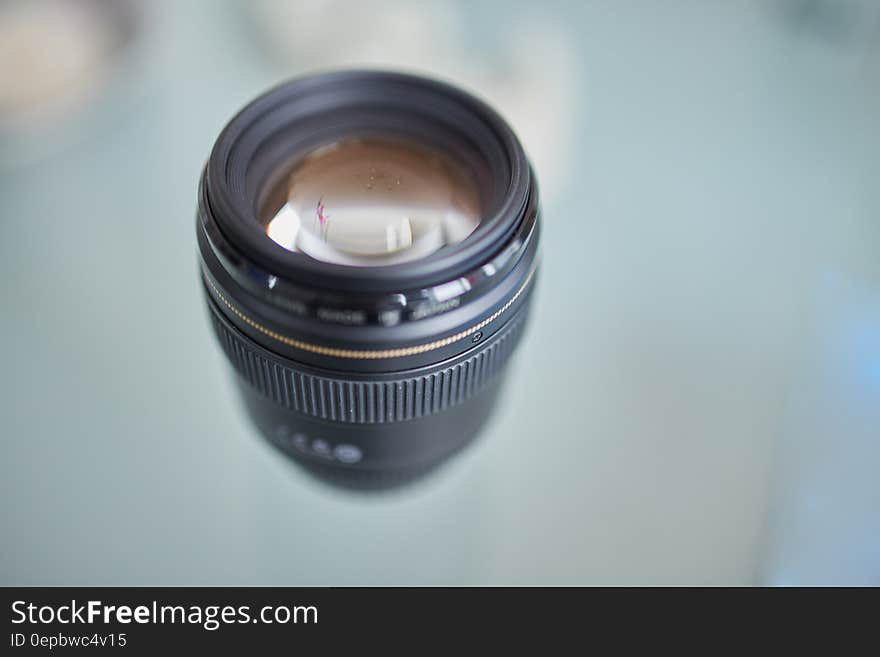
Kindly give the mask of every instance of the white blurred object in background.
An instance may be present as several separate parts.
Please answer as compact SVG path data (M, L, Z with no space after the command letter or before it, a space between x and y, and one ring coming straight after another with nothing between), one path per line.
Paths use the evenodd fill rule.
M99 98L109 97L111 106L123 97L119 83L124 76L118 75L129 55L143 22L143 12L140 6L126 0L111 3L98 0L12 0L0 4L0 157L0 165L19 166L53 153L88 132L82 125L89 116L97 113L95 106Z

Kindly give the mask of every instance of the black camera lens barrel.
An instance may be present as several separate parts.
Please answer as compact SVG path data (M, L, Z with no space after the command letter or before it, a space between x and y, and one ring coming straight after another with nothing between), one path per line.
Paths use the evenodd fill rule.
M273 443L325 475L364 472L396 475L428 468L471 439L488 416L505 366L523 330L535 277L538 234L537 186L522 148L507 124L485 104L449 85L418 77L394 73L355 71L317 75L282 84L248 105L223 130L209 158L200 184L197 229L203 284L219 342L238 373L244 399L254 421ZM364 267L325 262L283 248L268 237L258 209L267 192L291 166L327 144L370 138L407 140L440 149L468 167L482 196L482 219L471 236L410 262Z

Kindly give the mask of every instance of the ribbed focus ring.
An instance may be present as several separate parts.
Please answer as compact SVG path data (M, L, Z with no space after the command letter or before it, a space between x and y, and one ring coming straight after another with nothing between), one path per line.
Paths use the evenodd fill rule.
M366 381L318 376L303 372L266 357L247 338L228 326L218 309L211 305L212 321L222 347L238 372L264 395L286 408L317 418L349 423L372 424L403 421L435 414L464 401L479 392L489 380L498 373L509 358L521 334L525 321L525 312L518 313L474 355L453 365L425 375L380 381Z

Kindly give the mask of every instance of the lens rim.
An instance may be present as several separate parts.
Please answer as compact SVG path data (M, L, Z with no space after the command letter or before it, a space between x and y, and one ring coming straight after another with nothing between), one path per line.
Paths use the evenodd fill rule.
M527 158L513 131L496 112L478 99L446 83L409 74L358 70L317 74L289 81L267 92L243 108L225 127L213 149L205 170L205 202L220 231L247 258L281 278L311 286L345 292L386 292L415 288L457 277L483 264L512 237L525 216L533 180ZM483 218L474 232L463 241L416 260L398 264L363 267L324 262L285 249L267 236L258 218L258 195L247 189L246 173L249 161L258 148L294 122L318 117L341 107L350 107L355 118L358 107L399 109L454 130L487 156L492 175L507 179L494 212ZM338 123L327 126L314 138L324 143L346 127Z

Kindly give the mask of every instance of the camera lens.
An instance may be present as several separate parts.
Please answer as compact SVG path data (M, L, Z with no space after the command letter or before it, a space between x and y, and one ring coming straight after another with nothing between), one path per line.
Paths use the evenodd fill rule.
M430 79L394 73L354 71L315 75L280 85L246 106L222 131L209 158L200 184L197 229L203 283L214 329L233 368L248 414L263 435L315 475L344 486L374 488L404 483L434 468L473 439L490 416L510 357L523 331L534 282L538 236L537 187L523 149L506 123L484 103L453 87Z

